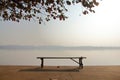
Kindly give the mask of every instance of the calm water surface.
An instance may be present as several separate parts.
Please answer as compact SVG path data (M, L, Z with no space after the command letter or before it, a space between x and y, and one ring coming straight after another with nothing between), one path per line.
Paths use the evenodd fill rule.
M52 57L75 57L78 56L76 57L84 56L88 58L83 60L85 66L86 65L120 65L120 50L0 50L0 65L39 65L40 63L40 61L36 59L37 56ZM75 65L77 64L70 60L46 60L45 63L47 65Z

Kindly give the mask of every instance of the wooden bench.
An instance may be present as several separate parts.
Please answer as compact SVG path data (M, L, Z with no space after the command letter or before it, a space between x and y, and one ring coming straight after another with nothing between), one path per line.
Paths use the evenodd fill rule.
M36 58L41 60L41 70L44 66L44 59L70 59L79 65L78 69L82 69L83 68L83 64L82 60L87 58L85 57L38 57ZM79 61L76 60L77 58L78 60Z

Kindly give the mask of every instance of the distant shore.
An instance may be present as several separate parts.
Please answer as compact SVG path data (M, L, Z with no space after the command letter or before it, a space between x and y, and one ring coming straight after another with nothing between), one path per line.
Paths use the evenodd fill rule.
M118 50L116 49L120 50L120 47L118 46L32 46L28 45L30 46L24 45L0 45L0 49L3 50L1 49L5 50L3 49L11 50L15 50L13 49L18 50L33 50L35 49L40 50Z

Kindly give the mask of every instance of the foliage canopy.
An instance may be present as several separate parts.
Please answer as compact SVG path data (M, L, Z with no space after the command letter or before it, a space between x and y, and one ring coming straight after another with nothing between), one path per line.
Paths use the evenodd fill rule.
M95 12L93 9L93 7L97 6L100 4L95 0L0 0L0 14L1 20L6 21L14 21L18 22L23 19L23 20L27 20L30 21L31 19L38 20L40 24L44 21L50 21L52 19L56 19L63 20L67 19L67 17L64 13L68 11L68 8L67 10L66 5L74 5L80 3L81 6L85 8L85 10L83 12L84 15L88 14L90 12L96 13Z

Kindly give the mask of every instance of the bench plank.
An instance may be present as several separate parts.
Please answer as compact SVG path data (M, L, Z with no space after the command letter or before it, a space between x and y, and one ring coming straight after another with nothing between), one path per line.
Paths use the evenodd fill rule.
M85 57L37 57L37 59L42 59L40 58L49 59L76 59L83 58L87 58Z

